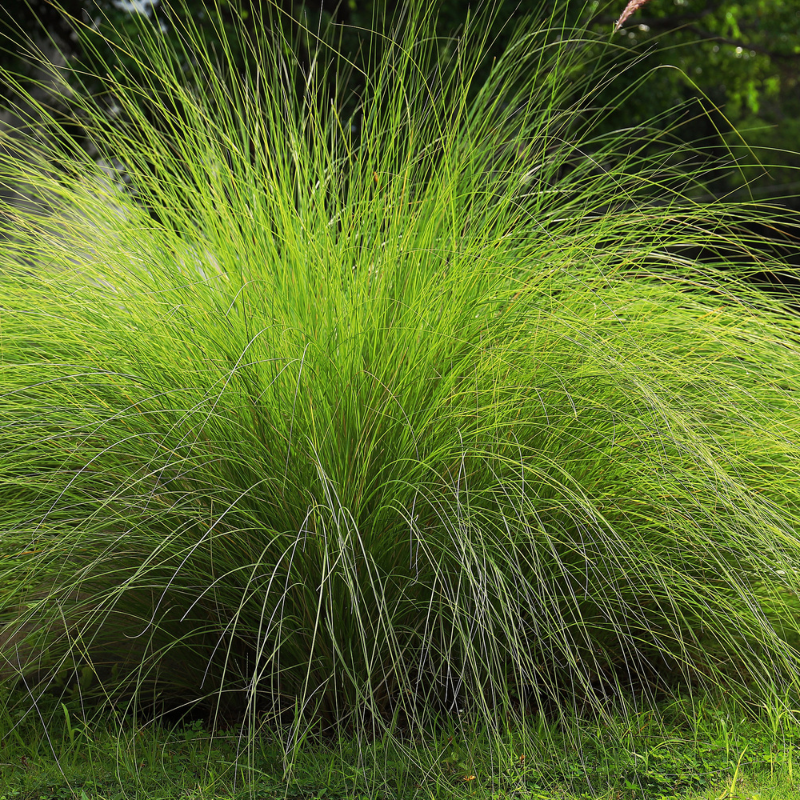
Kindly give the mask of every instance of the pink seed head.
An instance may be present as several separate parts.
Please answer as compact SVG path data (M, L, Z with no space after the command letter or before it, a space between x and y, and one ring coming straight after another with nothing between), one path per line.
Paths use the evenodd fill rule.
M618 31L625 21L630 17L649 0L630 0L624 9L621 15L617 21L614 28L614 32Z

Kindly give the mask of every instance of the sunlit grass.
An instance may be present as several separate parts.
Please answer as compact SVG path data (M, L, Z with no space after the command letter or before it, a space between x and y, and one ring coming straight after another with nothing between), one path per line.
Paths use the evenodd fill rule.
M336 65L305 74L268 39L250 42L258 68L225 82L226 41L211 55L188 29L185 58L167 53L146 27L135 55L152 82L144 91L118 77L105 80L121 111L115 124L92 99L73 99L101 152L124 163L130 187L117 186L77 147L68 158L45 145L31 166L11 147L0 163L2 180L27 183L55 210L44 217L4 207L8 237L0 254L0 466L4 675L37 691L55 687L157 710L199 703L214 718L288 730L282 741L290 763L313 730L375 738L474 720L497 737L526 711L568 716L649 702L665 692L718 686L755 702L792 697L797 686L800 324L778 301L743 280L750 273L774 268L745 224L770 217L769 208L695 204L688 195L704 176L686 165L692 154L667 125L661 155L630 146L626 134L591 136L593 78L579 84L581 58L600 58L586 37L528 24L481 88L469 84L482 51L480 18L448 62L437 61L428 19L416 14L364 77L360 97L329 101ZM178 63L191 63L189 88Z

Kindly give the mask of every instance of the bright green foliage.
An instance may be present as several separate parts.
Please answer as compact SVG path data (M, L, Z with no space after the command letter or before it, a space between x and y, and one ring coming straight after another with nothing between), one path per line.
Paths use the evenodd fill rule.
M586 78L581 106L573 102L587 35L528 25L479 89L469 84L484 48L485 19L472 22L449 64L436 58L427 18L413 13L365 77L357 124L339 114L354 99L329 97L336 54L326 48L305 74L270 40L253 41L253 69L225 83L226 39L210 54L188 28L185 52L168 52L151 28L127 55L152 82L147 91L102 75L120 110L117 125L91 100L73 100L103 153L122 162L131 187L118 186L82 150L55 166L46 145L32 168L13 149L36 153L36 140L11 144L0 165L3 180L35 187L50 215L5 208L7 240L0 255L0 488L2 652L9 680L19 670L33 684L157 708L199 701L215 715L291 725L288 749L299 748L310 728L408 732L460 711L492 729L525 710L570 713L702 684L764 697L796 689L799 578L800 324L776 300L743 281L748 273L773 267L742 225L774 211L691 203L681 132L652 125L668 156L648 157L621 133L594 138L584 123L598 77Z
M744 169L718 174L716 184L705 189L721 197L733 192L781 201L797 210L797 130L800 118L798 83L800 79L800 14L795 0L649 0L612 36L612 27L625 5L624 0L564 0L531 3L514 0L491 0L497 12L488 40L481 74L484 78L493 59L500 56L513 38L514 26L524 14L538 8L564 26L590 29L599 39L603 71L613 72L635 52L639 63L625 69L632 85L647 75L646 86L612 108L609 130L641 126L668 108L683 109L686 136L693 141L705 140L715 165L730 163L730 147ZM219 0L214 8L202 0L181 0L177 12L157 0L146 6L150 24L175 46L180 44L181 19L191 16L204 47L213 46L220 25L230 34L230 55L240 70L249 53L236 44L237 13L243 14L248 29L284 30L296 56L308 64L315 44L300 34L301 26L292 21L293 14L316 35L332 36L350 61L362 67L371 59L367 52L383 45L367 31L380 27L386 33L404 5L398 0L350 0L336 4L313 0ZM53 35L67 50L73 66L84 74L127 71L135 82L147 83L135 60L115 46L135 36L144 19L113 0L63 0L55 6L47 0L28 0L29 9L16 5L12 15L0 13L0 65L17 64L37 49L27 41L27 36L39 42ZM436 28L443 56L452 50L453 42L446 39L463 27L470 4L457 0L436 0L428 5L438 13ZM713 114L697 114L697 98L717 108ZM362 89L357 69L349 77L354 91ZM599 94L599 104L613 104L615 94ZM738 134L724 137L732 123ZM741 148L743 134L753 149ZM339 90L346 78L337 75ZM9 89L0 85L0 95Z

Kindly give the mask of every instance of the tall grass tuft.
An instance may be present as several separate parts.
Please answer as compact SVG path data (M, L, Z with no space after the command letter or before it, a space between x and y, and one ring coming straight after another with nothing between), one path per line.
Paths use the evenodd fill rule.
M498 729L527 712L567 715L653 701L663 692L713 686L751 698L790 697L797 687L800 493L800 323L778 299L745 279L758 271L786 270L750 231L775 211L694 200L706 177L671 116L636 132L597 133L603 112L593 102L617 77L603 74L603 44L548 20L521 25L502 59L483 70L488 15L470 21L457 42L437 43L422 3L371 51L365 73L340 80L351 63L331 45L335 32L305 31L312 58L298 61L278 34L240 34L251 65L236 75L229 37L206 47L189 21L179 32L186 48L177 53L146 23L124 54L150 81L138 85L122 71L96 76L117 108L74 88L68 102L106 162L99 163L61 134L64 118L45 106L29 138L6 141L0 175L41 199L37 212L5 204L0 273L0 593L2 676L35 692L59 688L159 711L198 704L214 718L290 727L295 745L311 730L412 733L458 714Z

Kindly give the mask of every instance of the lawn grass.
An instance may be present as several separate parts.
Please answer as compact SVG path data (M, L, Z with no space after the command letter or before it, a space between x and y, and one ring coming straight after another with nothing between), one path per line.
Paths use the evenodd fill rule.
M396 740L359 743L348 737L314 742L304 748L287 776L281 732L264 729L246 759L242 758L242 738L234 731L209 733L199 720L168 729L156 724L137 724L133 719L83 724L79 710L56 707L40 709L48 718L47 737L36 720L19 726L20 740L6 735L0 778L0 797L34 800L44 797L97 800L197 798L262 798L266 800L324 798L384 798L393 800L431 798L570 800L605 798L620 800L717 800L731 788L730 797L751 800L796 797L796 760L800 751L800 728L794 719L775 721L709 697L644 710L637 714L592 722L586 719L551 727L537 719L528 727L508 728L499 744L493 734L461 722L431 738L402 744Z
M330 792L514 793L518 774L535 775L529 791L610 792L645 780L678 735L662 709L689 703L673 715L691 733L654 775L720 776L741 757L747 727L770 709L772 739L753 732L763 756L794 717L800 685L800 321L782 301L748 280L755 272L790 270L762 225L792 228L779 209L692 199L708 176L700 151L680 142L678 122L658 119L647 145L639 132L598 133L597 69L607 45L553 21L523 24L483 84L475 84L490 17L479 15L445 58L421 4L374 56L355 93L332 86L346 63L320 32L314 70L270 37L250 39L252 68L235 77L229 39L204 48L189 22L182 51L170 51L155 28L123 46L149 82L143 87L122 71L97 76L118 110L76 89L68 96L106 163L123 164L117 182L80 147L70 148L61 116L39 104L39 127L0 153L0 179L25 186L49 213L2 208L6 238L0 251L0 675L7 718L40 724L35 759L46 745L61 765L94 758L129 775L174 750L179 761L205 758L200 784L210 791L219 772L209 759L261 770L278 793L328 764L323 778ZM111 722L190 713L213 733L215 744L193 757L180 742ZM750 709L720 762L719 732L705 765L696 732L704 697ZM658 720L655 745L645 743L649 720Z

